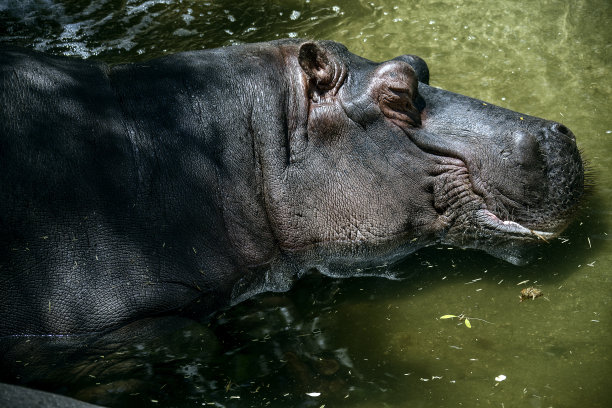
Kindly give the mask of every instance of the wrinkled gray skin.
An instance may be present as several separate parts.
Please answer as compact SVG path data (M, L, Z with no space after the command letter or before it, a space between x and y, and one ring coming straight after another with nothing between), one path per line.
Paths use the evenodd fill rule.
M385 273L385 266L422 247L438 243L480 249L516 264L524 263L526 249L557 236L567 224L583 192L583 165L572 133L561 124L520 114L427 85L429 69L419 57L403 56L380 64L355 56L338 43L288 40L177 54L144 63L113 66L12 49L0 52L0 336L104 332L147 316L184 311L206 314L265 290L285 291L303 274L315 268L333 277Z

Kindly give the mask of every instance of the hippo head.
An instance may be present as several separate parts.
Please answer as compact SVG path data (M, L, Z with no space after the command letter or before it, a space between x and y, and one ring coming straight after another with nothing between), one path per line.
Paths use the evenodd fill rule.
M463 248L476 248L515 264L522 264L529 260L529 248L555 238L568 223L583 193L583 165L573 133L561 124L525 115L428 85L429 73L426 63L416 56L406 55L381 63L375 63L351 54L341 45L329 42L306 42L299 45L292 58L299 80L293 80L293 109L288 112L287 163L275 176L268 189L275 234L284 250L291 253L309 252L309 259L339 258L373 266L391 262L421 247L441 243Z

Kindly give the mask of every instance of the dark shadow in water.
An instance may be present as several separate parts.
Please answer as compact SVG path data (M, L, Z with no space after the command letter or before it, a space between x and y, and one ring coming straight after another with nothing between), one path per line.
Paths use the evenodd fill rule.
M54 336L6 337L0 339L0 355L3 365L0 381L13 383L73 396L78 399L109 406L138 406L131 403L151 403L151 399L160 398L159 394L175 393L174 400L193 391L179 381L164 391L165 386L153 377L171 379L181 377L181 366L189 364L197 364L208 359L218 348L216 337L205 327L190 320L176 317L146 319L127 326L109 335Z

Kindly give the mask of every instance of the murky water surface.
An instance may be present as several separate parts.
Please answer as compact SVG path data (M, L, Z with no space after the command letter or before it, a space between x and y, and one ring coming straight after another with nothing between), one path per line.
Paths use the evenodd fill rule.
M0 41L54 53L99 59L114 63L144 60L173 52L289 37L331 39L344 43L351 51L374 60L385 60L404 53L415 53L428 60L434 85L537 116L561 121L574 131L590 167L594 187L577 222L565 234L542 251L540 260L526 267L511 266L478 252L430 247L395 267L404 279L400 281L361 278L341 281L315 276L306 278L289 294L258 296L202 324L179 320L152 332L130 331L124 341L108 344L98 339L79 339L80 346L65 348L70 339L53 339L57 349L38 346L40 339L23 340L17 347L25 351L15 365L24 368L19 381L101 404L120 406L426 407L454 406L535 407L612 407L612 277L612 115L611 90L612 6L608 0L515 2L439 1L343 1L295 0L277 1L113 0L100 1L0 0ZM520 290L531 285L542 290L545 296L519 302ZM462 319L438 319L447 314L468 316L471 328Z

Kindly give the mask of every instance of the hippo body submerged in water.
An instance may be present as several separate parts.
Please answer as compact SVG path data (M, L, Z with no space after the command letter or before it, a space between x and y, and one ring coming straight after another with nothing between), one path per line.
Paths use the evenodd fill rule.
M561 124L524 115L443 90L428 86L428 67L419 57L403 56L378 64L357 56L335 42L280 41L182 53L142 63L112 66L9 48L0 53L0 336L92 333L107 331L146 317L189 309L204 314L266 290L287 291L296 279L313 268L333 277L375 273L419 248L438 243L480 249L516 264L523 263L529 248L559 234L569 221L583 193L583 165L572 133Z

